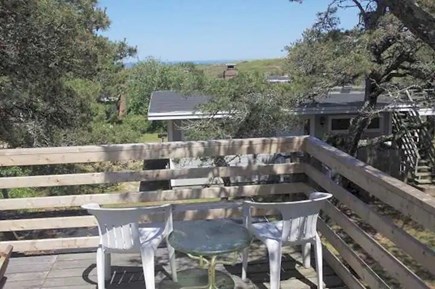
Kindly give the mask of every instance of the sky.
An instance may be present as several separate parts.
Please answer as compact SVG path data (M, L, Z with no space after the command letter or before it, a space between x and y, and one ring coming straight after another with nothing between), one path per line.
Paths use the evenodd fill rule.
M148 57L152 57L162 61L202 61L225 60L246 60L285 57L285 47L300 38L303 31L311 26L316 18L316 13L324 10L329 1L325 0L305 0L303 4L293 3L286 0L121 0L100 0L99 6L105 8L111 22L110 28L101 34L112 40L126 40L129 45L137 47L138 51L137 57L131 61L144 60ZM352 27L357 21L355 11L349 10L340 14L342 27Z

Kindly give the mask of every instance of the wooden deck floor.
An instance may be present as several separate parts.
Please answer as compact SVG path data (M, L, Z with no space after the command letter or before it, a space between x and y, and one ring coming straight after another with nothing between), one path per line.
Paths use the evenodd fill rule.
M50 288L81 289L96 289L95 251L86 253L74 253L53 255L18 257L11 258L6 274L7 280L4 289L24 289L31 288L46 289ZM240 280L241 270L241 264L229 265L219 265L218 270L229 273L234 280L237 289L260 289L269 288L268 262L265 248L257 243L251 246L248 270L249 283ZM135 254L113 254L112 261L113 277L106 289L117 289L126 288L131 289L144 288L143 277L140 256ZM306 269L301 264L301 255L292 248L286 248L283 258L281 281L282 288L302 289L309 288L316 288L316 273L312 268ZM159 248L156 260L156 282L158 285L169 276L166 248ZM330 267L324 264L324 280L327 288L344 289L346 288ZM177 252L177 270L183 270L197 267L197 262ZM165 289L162 285L158 288Z

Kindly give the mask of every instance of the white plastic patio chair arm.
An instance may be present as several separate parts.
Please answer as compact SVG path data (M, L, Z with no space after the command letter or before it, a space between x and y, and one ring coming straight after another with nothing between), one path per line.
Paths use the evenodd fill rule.
M243 223L244 226L249 229L251 225L251 205L245 202L242 205Z
M166 237L168 236L171 231L172 233L173 227L173 222L172 205L169 205L169 206L165 208L164 219L165 225L164 229L164 233Z

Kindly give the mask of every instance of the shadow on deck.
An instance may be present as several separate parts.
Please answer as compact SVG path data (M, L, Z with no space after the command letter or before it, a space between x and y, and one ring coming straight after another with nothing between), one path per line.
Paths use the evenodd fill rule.
M95 252L22 257L12 258L6 273L7 281L4 289L20 289L35 288L44 289L53 288L95 289L97 279L95 261ZM269 288L269 270L266 249L261 245L255 243L251 246L250 253L248 271L249 282L245 283L240 279L241 273L241 265L240 260L233 265L218 265L217 269L230 274L236 284L234 288L239 289L262 289ZM145 288L143 277L140 255L136 254L112 254L112 277L106 289L127 289ZM316 273L313 268L303 268L301 261L301 254L294 249L289 247L284 250L281 277L281 285L283 289L288 288L297 289L316 288ZM164 289L169 288L181 288L176 286L168 286L168 279L170 275L166 248L162 248L157 251L156 264L156 280L157 288ZM328 265L324 265L324 281L327 288L342 289L346 288L340 279ZM177 253L177 267L178 271L197 268L197 262L182 254Z

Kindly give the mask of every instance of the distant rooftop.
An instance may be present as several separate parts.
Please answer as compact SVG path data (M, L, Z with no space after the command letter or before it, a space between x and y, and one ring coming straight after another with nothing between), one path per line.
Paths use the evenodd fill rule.
M151 95L148 113L148 120L183 119L202 118L208 117L199 111L199 106L209 102L212 96L198 95L184 95L178 92L170 91L154 91Z

